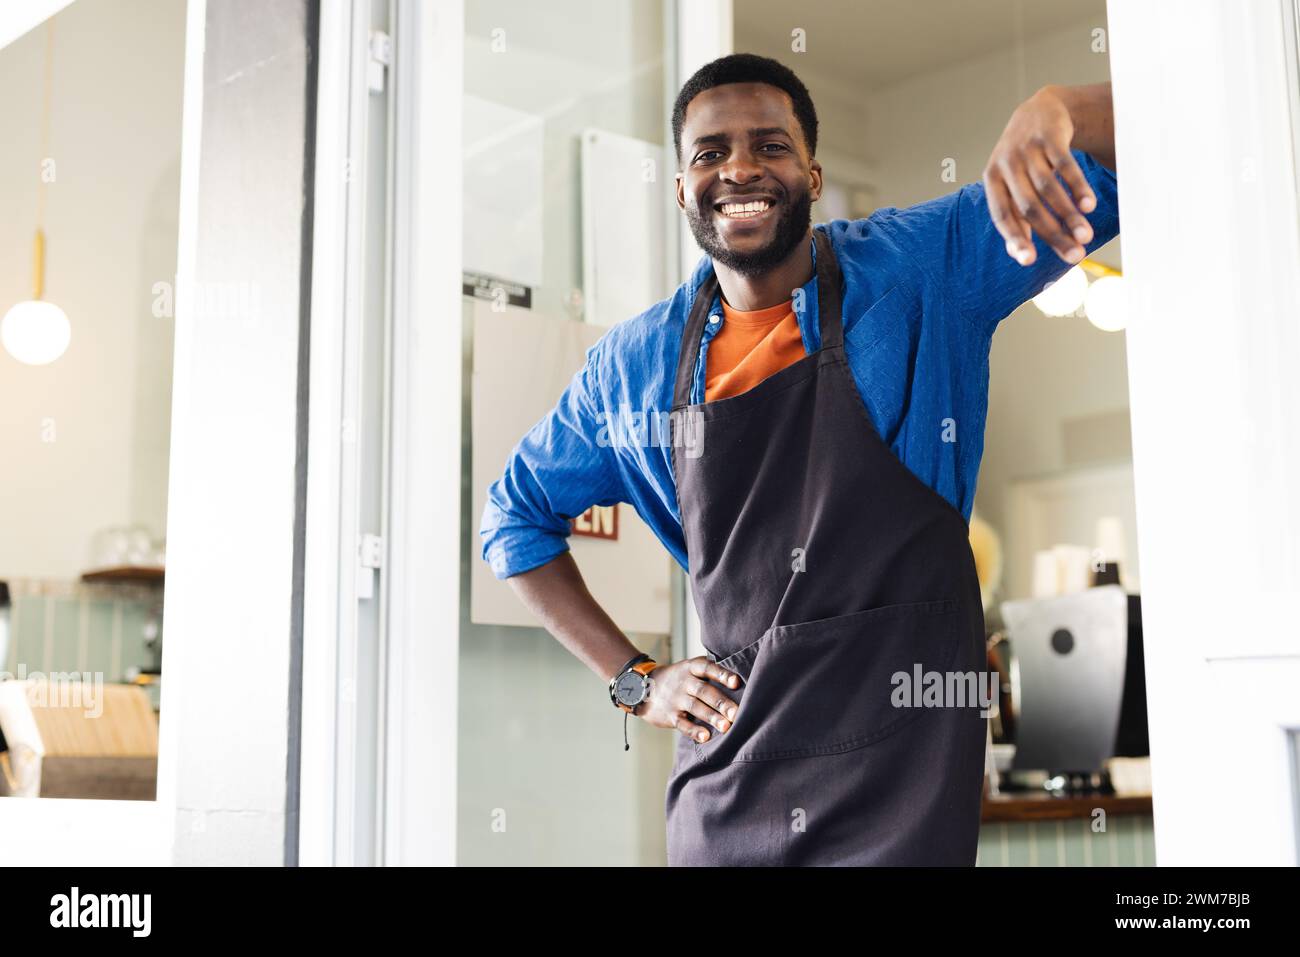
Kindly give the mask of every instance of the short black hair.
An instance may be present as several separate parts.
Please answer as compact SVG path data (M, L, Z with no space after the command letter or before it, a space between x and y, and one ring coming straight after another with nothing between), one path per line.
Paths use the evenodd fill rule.
M725 84L754 82L767 84L785 91L791 98L795 117L799 121L810 156L815 154L818 130L818 121L814 105L806 87L793 71L774 59L747 53L738 53L719 58L703 66L690 77L679 92L674 105L672 120L675 153L680 165L681 159L681 134L688 105L700 93Z

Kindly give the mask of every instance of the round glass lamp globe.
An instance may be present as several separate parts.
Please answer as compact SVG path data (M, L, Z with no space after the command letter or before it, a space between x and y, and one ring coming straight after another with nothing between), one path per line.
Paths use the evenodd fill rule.
M1128 316L1126 290L1122 278L1118 276L1106 276L1096 280L1090 285L1085 298L1084 307L1089 320L1096 327L1104 331L1119 331L1126 328Z
M1088 286L1087 276L1079 266L1073 266L1058 279L1047 286L1032 300L1041 311L1050 316L1065 316L1074 313L1083 302Z
M64 354L70 342L70 322L62 309L53 303L42 300L30 300L15 304L0 321L0 343L16 360L31 365L43 365L55 361Z

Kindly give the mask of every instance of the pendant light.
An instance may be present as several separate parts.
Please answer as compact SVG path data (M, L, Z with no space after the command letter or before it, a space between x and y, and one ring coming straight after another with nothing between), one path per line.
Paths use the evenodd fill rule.
M1086 258L1048 286L1032 300L1044 314L1055 317L1077 315L1081 306L1087 319L1099 330L1111 332L1125 330L1128 320L1127 289L1120 271L1096 260Z
M1083 302L1088 286L1088 280L1083 270L1076 264L1054 281L1050 283L1036 296L1031 299L1044 314L1054 317L1072 316Z
M0 322L0 341L8 353L19 361L31 365L43 365L54 361L63 355L69 345L71 333L69 319L60 307L44 299L45 235L43 229L47 183L43 169L38 189L37 223L33 245L33 299L13 305ZM49 154L50 107L52 83L53 17L46 23L46 41L41 153L42 163Z
M1093 279L1085 296L1084 309L1088 319L1096 328L1108 332L1126 330L1129 316L1128 289L1120 271L1098 262L1089 262L1087 268Z

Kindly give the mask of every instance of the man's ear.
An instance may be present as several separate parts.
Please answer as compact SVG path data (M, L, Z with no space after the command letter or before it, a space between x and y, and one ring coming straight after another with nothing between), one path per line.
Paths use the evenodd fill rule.
M810 191L814 201L819 200L821 196L823 187L822 168L819 162L814 158L810 160L810 176L812 183Z
M681 210L685 211L684 188L684 176L682 172L675 173L676 185L676 198L677 204Z

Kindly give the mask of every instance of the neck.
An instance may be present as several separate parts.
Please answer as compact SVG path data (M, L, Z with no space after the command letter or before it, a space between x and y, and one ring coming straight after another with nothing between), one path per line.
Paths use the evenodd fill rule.
M714 267L724 299L729 306L740 311L754 311L772 307L792 299L795 290L801 287L813 277L813 264L810 246L811 229L783 261L761 275L745 275L715 261Z

